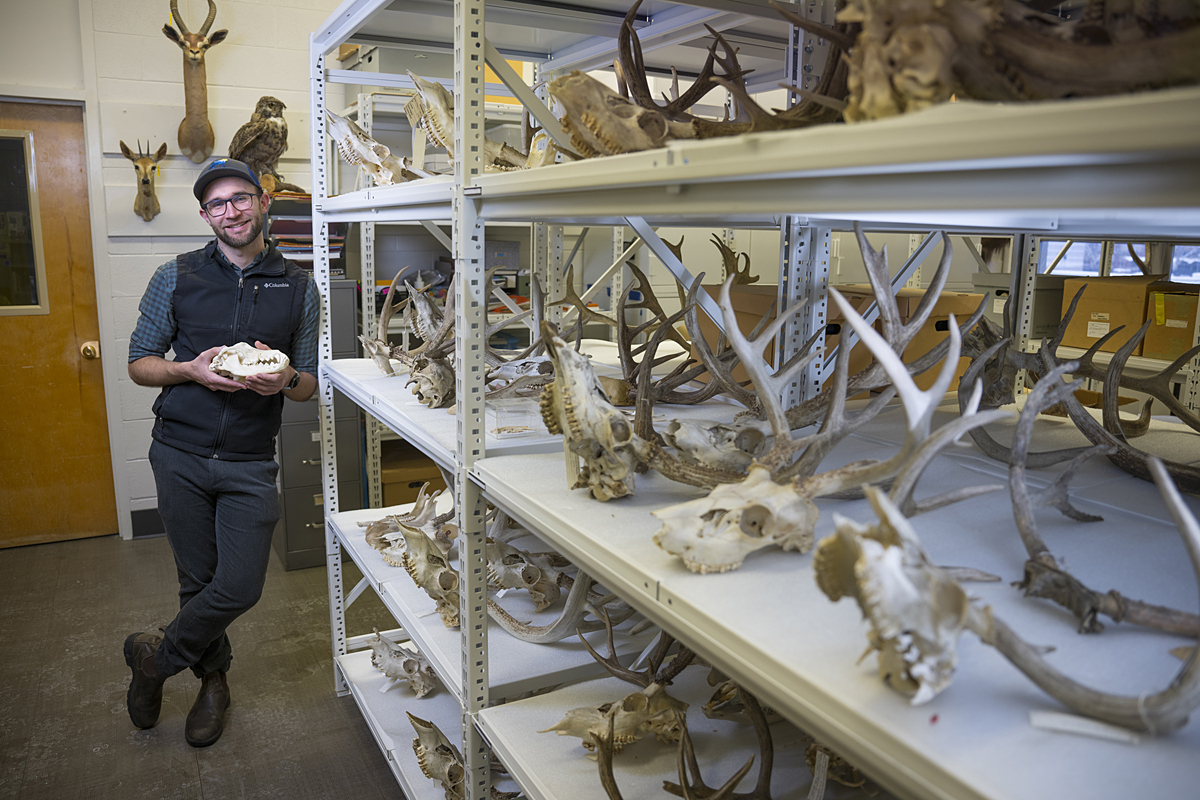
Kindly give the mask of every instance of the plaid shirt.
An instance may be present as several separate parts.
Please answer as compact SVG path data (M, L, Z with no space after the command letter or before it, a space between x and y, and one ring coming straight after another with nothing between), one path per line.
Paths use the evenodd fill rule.
M140 317L130 337L128 361L132 362L146 356L163 356L170 350L176 334L176 323L173 306L173 297L176 286L176 259L171 259L156 270L139 305ZM290 361L296 371L317 375L317 349L320 318L320 297L315 280L310 279L306 286L300 326L292 338ZM269 245L245 268L249 271L267 257L273 245ZM232 269L238 268L227 261L219 247L215 251L218 262Z

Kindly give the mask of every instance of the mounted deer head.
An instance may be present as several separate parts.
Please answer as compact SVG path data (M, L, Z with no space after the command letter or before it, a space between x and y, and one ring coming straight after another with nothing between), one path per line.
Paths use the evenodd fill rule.
M216 3L212 0L208 0L209 13L198 34L189 32L178 9L178 0L170 0L172 20L178 25L178 32L169 24L163 26L163 33L183 50L184 71L185 115L178 128L178 142L181 152L195 163L202 163L213 152L215 139L207 112L207 93L205 55L208 49L223 41L229 33L223 29L208 34L216 15Z
M155 179L157 172L157 163L165 157L168 145L164 142L154 155L143 154L139 140L137 156L132 152L124 142L120 141L120 147L124 156L133 162L138 181L134 204L134 212L145 221L149 222L160 213L160 205L155 194Z

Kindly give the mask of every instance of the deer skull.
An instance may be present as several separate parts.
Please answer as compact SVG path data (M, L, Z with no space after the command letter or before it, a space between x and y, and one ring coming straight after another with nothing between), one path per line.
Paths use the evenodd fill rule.
M413 741L413 748L420 768L426 777L441 783L444 788L446 800L463 800L465 771L461 753L434 724L406 712L407 716L418 736Z
M562 571L552 566L546 555L533 555L503 542L491 541L487 545L488 571L488 584L496 589L523 589L528 591L540 611L557 601L562 594L557 581Z
M400 531L404 538L406 547L402 557L404 567L416 584L434 600L444 625L449 628L459 627L459 576L446 557L423 531L401 525Z
M578 481L572 488L588 487L593 497L602 501L633 494L635 467L644 457L648 444L634 433L632 424L620 410L607 401L588 359L572 349L561 339L547 333L548 350L555 363L555 380L544 389L540 402L541 412L548 431L563 434L570 450L585 460Z
M577 70L550 82L549 93L563 106L565 112L561 122L573 145L580 154L590 157L641 151L661 147L670 139L696 138L690 123L673 122L660 112L644 108L622 97L597 80Z
M956 642L967 622L969 603L965 593L955 580L929 562L907 519L881 494L871 488L867 493L881 520L875 525L859 525L835 514L836 533L821 540L813 559L818 586L834 602L846 595L854 598L871 625L870 645L879 652L879 674L889 686L911 697L912 705L925 704L950 684L957 660Z
M209 366L210 371L243 383L251 375L280 373L286 369L290 362L287 355L277 350L261 350L244 342L238 342L237 344L223 347L213 358Z
M377 185L393 185L396 177L401 174L402 165L396 157L391 155L389 148L377 142L364 132L357 124L330 111L326 110L330 123L329 133L346 163L359 167L370 175Z
M765 423L755 420L745 424L729 425L707 420L685 419L671 421L663 435L668 444L676 449L684 461L736 473L744 472L756 456L761 456L767 439L762 427Z
M367 641L372 651L372 664L391 680L405 679L417 698L422 698L439 685L440 682L425 656L418 651L406 649L388 639L375 628L375 636Z
M432 409L446 406L454 399L455 385L455 376L453 370L444 359L431 358L429 359L420 359L410 373L406 386L412 386L412 392L421 403Z
M701 573L726 572L739 568L747 555L771 545L804 553L812 548L817 509L811 500L797 492L793 483L779 484L772 480L769 469L754 463L744 482L718 485L708 496L651 512L663 522L663 528L654 535L654 542L668 552L681 558L690 571Z
M627 745L639 740L648 734L653 734L660 742L671 743L680 740L688 704L671 697L660 684L653 683L643 691L632 693L617 703L606 703L596 708L581 708L568 711L566 717L554 726L541 732L553 731L562 736L575 736L581 739L584 749L593 751L600 736L608 732L610 718L613 722L613 750L618 753Z

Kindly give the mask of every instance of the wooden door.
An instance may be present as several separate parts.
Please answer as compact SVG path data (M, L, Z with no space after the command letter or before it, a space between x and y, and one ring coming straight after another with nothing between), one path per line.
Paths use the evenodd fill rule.
M15 291L8 289L0 301L0 341L0 535L0 548L118 533L118 526L100 357L124 359L121 353L103 352L96 358L83 357L85 343L100 341L89 215L82 108L70 105L0 102L0 128L6 141L6 174L0 177L5 206L0 212L0 266L10 267L7 284L12 286L11 263L25 258L18 244L23 229L33 234L32 215L13 209L21 178L10 141L23 131L31 132L33 170L36 189L34 196L40 223L47 307L43 313L13 313Z

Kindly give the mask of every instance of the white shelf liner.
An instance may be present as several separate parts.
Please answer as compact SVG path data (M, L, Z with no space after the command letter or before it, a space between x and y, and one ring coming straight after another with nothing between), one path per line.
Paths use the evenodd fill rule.
M474 469L486 492L565 553L630 595L650 614L759 693L763 700L836 748L899 793L923 797L1054 798L1069 796L1163 798L1193 796L1200 776L1200 722L1137 747L1084 740L1031 729L1027 718L1032 709L1062 710L997 653L968 634L961 638L959 667L953 685L927 705L915 708L879 681L874 655L855 666L867 645L867 627L853 601L831 603L815 586L809 555L768 550L749 557L741 570L721 575L694 575L650 540L660 526L649 511L704 494L653 474L638 475L636 496L602 504L566 487L561 455L485 458ZM1010 582L1020 580L1026 555L1015 528L1007 489L915 518L914 525L936 564L977 568L1002 577L1002 582L965 586L1030 642L1058 648L1048 660L1072 677L1099 689L1135 695L1164 688L1181 665L1168 651L1187 640L1113 623L1104 634L1083 636L1065 611L1047 601L1023 599ZM1194 612L1199 594L1179 534L1169 522L1155 486L1126 475L1102 458L1083 469L1073 500L1081 510L1105 515L1105 522L1081 525L1047 509L1035 512L1040 531L1059 560L1089 587ZM958 486L1005 481L1006 471L970 446L940 457L925 475L916 496L929 496ZM822 466L824 470L863 457L887 457L899 441L900 412L897 408L839 445ZM818 539L833 532L832 511L862 522L875 520L866 501L819 500ZM1048 450L1061 444L1043 432L1062 428L1053 422L1038 427L1037 442ZM1048 482L1056 470L1033 473L1034 482ZM1185 497L1194 514L1200 515L1200 499Z
M350 686L352 694L408 800L444 800L445 792L440 784L426 777L420 770L411 742L417 737L405 712L409 712L436 725L458 747L462 737L461 710L456 699L442 687L421 699L416 698L404 683L383 692L379 691L389 680L371 664L371 651L359 651L336 657L337 663Z
M388 565L376 550L366 543L363 529L356 523L378 519L412 508L408 505L342 512L329 517L338 540L347 550L396 619L430 661L438 675L456 698L462 698L461 635L459 630L446 628L435 610L435 603L411 578L403 568ZM604 671L575 636L550 644L532 644L516 639L489 618L488 639L488 671L491 697L493 701L552 685L593 676ZM527 592L509 592L498 602L516 618L537 625L547 625L561 614L562 601L539 613ZM631 658L642 650L654 635L652 630L630 637L628 621L617 629L616 642L619 655ZM550 549L532 536L514 541L514 546L533 551ZM603 652L605 633L601 630L586 635L592 646Z
M551 693L483 710L478 715L478 724L502 760L532 800L608 800L599 780L596 761L588 758L579 738L539 732L559 722L570 709L615 702L640 688L630 683L609 677L562 688ZM688 726L705 783L719 787L754 755L754 764L736 789L749 792L757 779L761 753L752 726L725 719L706 719L701 708L714 691L706 682L707 669L691 665L667 688L672 697L688 703ZM613 773L624 798L670 797L662 789L663 781L678 782L677 745L660 743L649 735L614 756ZM779 722L771 726L775 751L771 785L773 800L801 800L806 797L813 777L803 761L807 739L789 723ZM859 791L845 789L830 780L827 798L866 797ZM886 800L887 794L878 794L876 800Z

